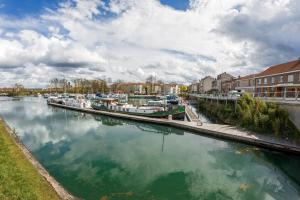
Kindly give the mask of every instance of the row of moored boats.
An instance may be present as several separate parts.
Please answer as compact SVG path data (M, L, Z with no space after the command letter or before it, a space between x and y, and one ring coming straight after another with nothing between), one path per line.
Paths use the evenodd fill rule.
M44 96L47 100L48 103L52 103L65 105L71 107L87 109L92 109L111 112L115 112L134 115L152 117L161 118L165 118L170 116L174 119L183 119L185 114L185 106L181 105L178 97L169 95L162 97L157 100L148 100L146 104L139 106L128 103L128 96L125 94L96 95L92 94L85 95L77 94L58 94L54 95L46 94Z

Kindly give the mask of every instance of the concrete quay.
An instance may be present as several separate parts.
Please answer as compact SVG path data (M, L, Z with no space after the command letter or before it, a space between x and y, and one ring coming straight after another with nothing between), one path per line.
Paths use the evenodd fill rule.
M91 109L72 107L60 104L49 103L49 105L73 110L87 113L104 115L113 117L127 119L147 123L152 123L170 126L188 131L194 134L204 135L243 143L256 146L279 151L297 154L300 154L300 140L295 141L291 141L262 134L258 134L235 127L229 125L211 124L205 124L204 122L201 127L197 122L193 122L163 119L138 116L114 112L110 112Z

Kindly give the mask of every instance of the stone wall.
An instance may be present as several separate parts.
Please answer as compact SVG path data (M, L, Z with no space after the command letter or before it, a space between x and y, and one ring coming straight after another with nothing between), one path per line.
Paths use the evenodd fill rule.
M300 129L300 105L292 104L280 104L280 106L287 109L289 113L289 117L290 119L295 125L298 129L299 131Z

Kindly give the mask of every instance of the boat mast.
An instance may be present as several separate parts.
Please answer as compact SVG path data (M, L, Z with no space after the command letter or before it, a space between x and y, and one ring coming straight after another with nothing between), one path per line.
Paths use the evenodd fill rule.
M162 153L164 150L164 144L165 138L164 140L165 134L163 132L163 136L162 147Z

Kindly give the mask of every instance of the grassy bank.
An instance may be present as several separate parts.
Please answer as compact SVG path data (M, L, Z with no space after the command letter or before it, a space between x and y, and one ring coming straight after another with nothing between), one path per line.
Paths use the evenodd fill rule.
M0 118L0 199L3 200L54 200L59 199L58 195L50 185L38 172L31 164L26 158L21 150L10 136L5 127L3 123Z
M253 98L250 95L246 94L237 101L237 105L232 102L228 102L227 104L208 101L200 100L199 103L199 110L211 118L219 123L234 125L248 129L257 132L267 134L273 134L277 136L292 138L297 138L300 136L299 132L292 122L289 119L288 111L280 107L274 103L268 103L263 101L259 99Z

